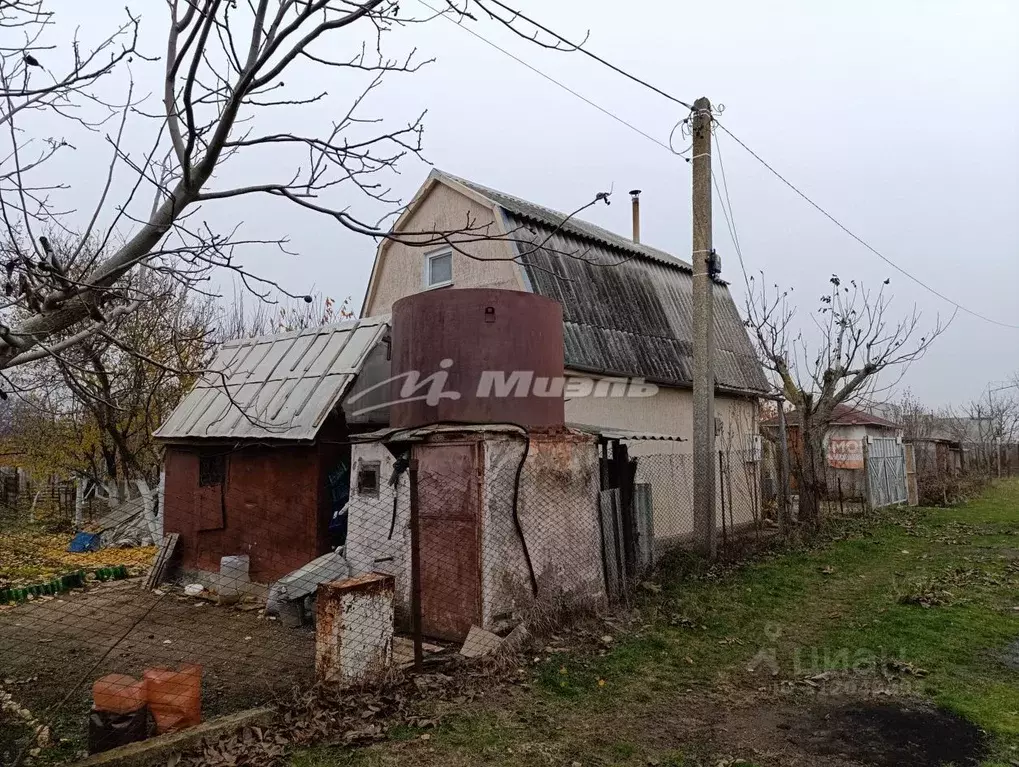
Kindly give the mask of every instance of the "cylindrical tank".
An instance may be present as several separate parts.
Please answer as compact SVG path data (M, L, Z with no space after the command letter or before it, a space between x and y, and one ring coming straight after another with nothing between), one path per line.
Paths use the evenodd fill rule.
M562 306L557 302L531 293L496 289L446 289L421 292L395 302L392 317L392 376L390 425L403 428L442 422L483 423L516 423L530 427L553 427L563 425L565 419L562 379L564 372L564 352Z

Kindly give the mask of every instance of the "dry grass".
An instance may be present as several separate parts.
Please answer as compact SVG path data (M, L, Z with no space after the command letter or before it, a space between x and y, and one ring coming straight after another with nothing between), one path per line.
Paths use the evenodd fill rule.
M108 548L97 552L76 554L66 550L72 536L68 534L55 534L22 529L17 531L0 532L0 587L32 585L69 572L121 565L127 566L129 573L135 575L145 572L151 565L157 550L155 546L126 548Z

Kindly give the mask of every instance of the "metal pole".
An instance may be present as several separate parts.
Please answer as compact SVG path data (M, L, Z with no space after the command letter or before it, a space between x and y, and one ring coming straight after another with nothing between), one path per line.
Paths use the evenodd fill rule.
M640 206L639 197L642 190L636 189L630 191L632 203L632 238L634 243L640 244Z
M873 490L870 479L870 472L871 460L869 448L869 444L866 437L862 440L862 447L864 467L864 512L868 513L873 510L872 496Z
M716 552L715 498L716 494L714 458L715 449L713 340L713 281L710 271L712 256L711 167L711 105L707 98L702 97L695 102L692 120L692 232L694 361L693 366L693 474L694 534L699 549L706 558L714 559Z
M421 602L421 575L419 519L418 478L418 459L410 459L409 464L410 508L411 551L411 616L414 653L414 663L416 671L421 671L423 667L423 648Z
M725 487L721 480L724 475L723 464L723 455L720 449L718 455L719 483L720 503L722 527L722 541L723 549L727 549L728 546L726 520L726 502ZM729 502L731 507L731 496Z

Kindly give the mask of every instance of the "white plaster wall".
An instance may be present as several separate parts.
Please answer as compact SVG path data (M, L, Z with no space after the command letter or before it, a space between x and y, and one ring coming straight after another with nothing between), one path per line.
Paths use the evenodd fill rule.
M634 441L627 443L629 454L638 460L636 482L651 484L655 538L665 542L687 538L693 534L692 461L693 399L691 390L664 386L653 396L645 398L617 397L585 397L566 401L566 419L571 423L624 429L632 431L681 436L686 442ZM725 508L724 527L748 525L760 514L760 465L749 451L749 437L758 433L757 402L743 398L717 396L715 402L715 413L722 423L722 434L716 436L716 446L723 454L721 466L717 465L716 519L719 530L723 528L722 509ZM589 377L575 370L570 375Z
M389 450L380 443L362 443L351 446L351 481L346 554L352 577L374 572L393 575L396 581L395 591L398 610L405 614L410 602L410 538L409 479L407 471L402 473L395 488L389 484L395 461ZM378 461L380 466L379 497L359 495L357 491L358 470L362 462ZM396 501L396 522L393 526L394 497Z
M533 435L521 475L517 515L539 588L539 601L547 604L584 603L605 599L598 504L599 478L597 445L591 440L546 439ZM509 437L486 441L482 527L482 610L484 627L492 628L509 615L519 619L521 612L533 604L533 589L520 535L513 520L513 487L524 448L522 439Z
M391 592L367 593L352 591L341 597L342 622L339 646L340 653L340 682L354 683L378 676L389 666L392 655L392 644L394 629L394 596Z
M388 242L382 244L363 314L369 316L388 313L396 300L425 290L424 271L426 255L443 249L436 245L417 247L404 243ZM512 245L505 240L484 240L484 231L467 238L475 242L465 242L457 247L470 254L474 258L453 251L453 288L497 288L515 290L524 290L519 264L508 259L513 257ZM402 226L404 232L427 231L455 231L466 227L468 219L473 227L488 226L493 238L503 233L502 222L496 220L492 209L442 184L437 184L423 199L414 213ZM454 241L465 237L453 236Z

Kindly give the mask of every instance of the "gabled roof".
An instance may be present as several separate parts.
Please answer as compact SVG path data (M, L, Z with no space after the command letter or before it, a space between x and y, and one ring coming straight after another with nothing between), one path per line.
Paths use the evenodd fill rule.
M154 435L158 439L177 441L200 439L311 441L355 378L368 354L388 329L388 317L383 316L317 327L275 335L228 341L220 347L209 369Z
M900 425L882 417L873 414L866 411L857 409L841 403L834 408L832 425L871 425L895 429L901 428Z
M830 426L869 425L892 429L902 429L900 425L886 419L863 410L857 409L845 404L838 404L833 410L833 417ZM786 416L787 424L792 427L797 427L799 419L795 411L789 411ZM776 414L764 420L763 424L778 424L778 418Z
M684 268L692 273L692 265L668 253L619 235L589 222L531 202L436 169L432 173L432 177L465 186L511 214L534 223L558 229L569 234L641 257Z
M430 176L426 186L437 181L486 201L502 217L514 243L530 290L560 302L564 308L565 361L567 368L601 374L642 377L655 382L678 386L691 386L693 335L692 269L690 264L665 252L631 240L590 223L479 184L436 170ZM752 348L742 320L724 282L714 282L715 354L716 383L721 389L752 394L767 392L768 383Z

